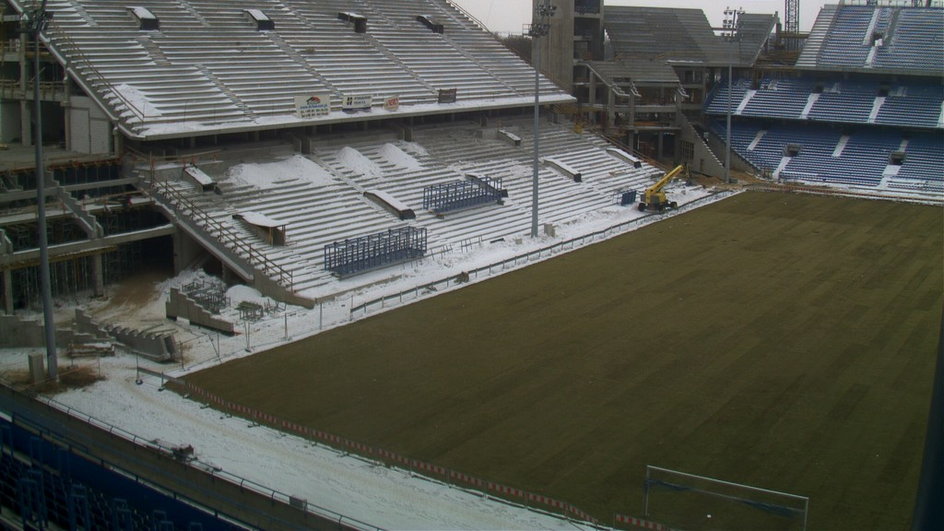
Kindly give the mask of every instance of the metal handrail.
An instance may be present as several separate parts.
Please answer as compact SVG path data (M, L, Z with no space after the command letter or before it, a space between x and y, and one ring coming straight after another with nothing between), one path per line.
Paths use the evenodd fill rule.
M160 181L153 181L152 189L155 193L171 198L167 202L170 207L179 214L183 214L187 217L202 222L204 226L211 230L215 230L219 233L215 237L229 247L245 252L248 256L247 260L254 266L258 266L267 276L275 276L279 284L291 290L294 286L293 274L268 258L264 254L242 238L229 227L218 221L196 205L177 190ZM189 213L183 211L188 209Z
M55 30L54 35L50 34L46 36L46 45L52 48L54 41L56 47L60 47L60 43L65 43L69 49L68 55L64 53L59 54L67 61L66 68L72 68L76 75L79 74L73 69L76 58L81 59L81 65L94 75L90 82L98 82L102 85L124 104L129 111L141 122L145 122L146 116L143 111L139 109L119 91L113 85L95 66L93 62L83 53L81 49L69 35L69 32L60 26L53 19L49 22L48 27ZM133 125L126 119L119 114L118 118L125 121L127 126ZM100 92L102 99L106 99L107 95ZM101 91L101 87L95 89Z

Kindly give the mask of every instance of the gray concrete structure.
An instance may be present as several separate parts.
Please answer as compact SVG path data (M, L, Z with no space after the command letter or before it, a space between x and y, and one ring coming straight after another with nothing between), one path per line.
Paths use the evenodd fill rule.
M165 304L166 314L167 317L175 320L180 317L187 319L193 324L220 331L233 336L236 332L235 324L226 320L213 315L198 303L184 294L178 288L171 288L169 297Z

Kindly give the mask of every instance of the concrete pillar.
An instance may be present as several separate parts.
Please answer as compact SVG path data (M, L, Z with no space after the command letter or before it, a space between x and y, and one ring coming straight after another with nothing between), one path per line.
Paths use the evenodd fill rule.
M20 39L19 61L20 73L20 88L24 95L33 94L28 88L28 81L30 77L29 66L31 62L27 60L26 51L29 45L26 34L21 34ZM20 101L21 140L22 146L32 146L32 130L31 123L32 115L30 106L27 98Z
M73 143L71 131L71 84L69 81L68 75L66 75L63 80L64 90L64 100L61 104L64 111L65 150L72 151Z
M32 118L32 114L31 105L25 100L20 100L20 106L21 142L24 147L32 146L32 139L33 135L31 122Z
M104 283L103 255L97 254L92 257L93 275L93 295L96 297L101 297L105 296Z
M608 88L607 93L607 127L613 127L615 124L615 116L616 114L614 109L615 105L615 93L612 88Z
M44 354L43 353L30 353L28 356L28 364L31 381L34 385L40 383L45 379Z
M657 134L657 159L662 159L664 155L663 152L663 132L659 131Z
M5 314L12 315L14 312L12 279L12 270L3 270L3 291L2 295L3 301L3 309Z
M178 274L188 267L195 263L206 251L193 240L181 231L176 231L173 236L174 258L174 273Z
M120 132L117 126L112 126L112 153L119 156L123 154L123 137Z

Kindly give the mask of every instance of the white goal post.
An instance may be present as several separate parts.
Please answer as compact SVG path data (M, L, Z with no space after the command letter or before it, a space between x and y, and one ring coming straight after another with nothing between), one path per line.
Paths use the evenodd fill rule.
M644 499L645 517L651 519L654 515L650 515L650 494L655 487L678 493L688 493L713 498L742 507L747 507L793 523L804 531L807 527L809 501L808 497L741 484L664 468L647 464ZM707 512L706 517L711 520L712 514ZM723 510L719 505L719 513Z

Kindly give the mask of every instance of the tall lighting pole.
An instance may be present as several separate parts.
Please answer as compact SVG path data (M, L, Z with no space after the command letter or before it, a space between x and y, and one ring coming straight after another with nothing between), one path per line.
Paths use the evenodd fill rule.
M42 0L39 5L24 13L25 19L21 30L30 35L34 42L33 121L36 175L38 236L40 255L40 274L41 292L44 320L44 330L47 358L48 378L58 382L58 364L56 344L56 333L51 294L47 231L45 185L46 172L44 167L42 121L40 90L40 35L51 16L45 9L46 0Z
M556 6L551 5L549 0L544 0L536 6L533 21L528 32L532 39L533 60L532 64L535 73L534 84L534 93L533 158L532 193L532 214L531 237L536 238L538 233L539 186L538 182L539 168L540 98L539 94L540 76L540 47L538 41L540 37L547 36L549 32L549 18L556 12Z
M731 142L732 131L731 133L733 81L733 53L734 47L733 43L740 40L738 29L738 19L740 11L728 8L724 12L725 20L724 18L723 26L727 31L724 36L729 45L728 82L726 113L726 139L725 162L725 183L731 183L731 154L732 148Z

